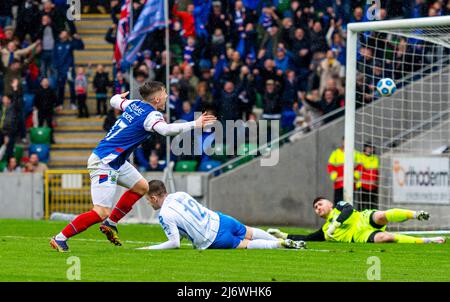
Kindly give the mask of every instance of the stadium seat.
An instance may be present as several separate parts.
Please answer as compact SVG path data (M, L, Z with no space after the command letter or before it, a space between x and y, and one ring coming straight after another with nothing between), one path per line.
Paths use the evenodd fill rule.
M198 171L202 172L206 172L211 170L221 165L222 163L221 161L213 160L205 160L201 162L199 166Z
M258 147L256 144L244 143L246 144L242 144L238 147L237 154L238 156L243 155L249 155L253 156L257 155L257 151Z
M7 166L7 162L5 161L0 161L0 172L4 172L3 171L6 167Z
M175 166L175 171L178 172L192 172L196 171L197 163L197 161L193 160L181 160L183 161L178 161Z
M222 172L226 172L232 170L241 164L238 162L232 162L234 163L227 164L222 170Z
M29 154L36 153L38 156L40 161L46 163L49 161L50 153L50 145L48 144L31 144L29 148Z
M30 139L32 144L50 144L51 142L51 128L47 127L36 127L30 129Z
M17 145L15 145L14 148L14 156L16 159L18 164L19 163L20 163L24 153L24 149L23 146Z
M213 154L211 155L212 159L217 160L224 162L228 160L227 150L228 146L225 144L215 144Z
M260 109L264 108L263 107L262 97L260 93L256 93L256 97L255 106Z
M246 143L239 146L237 152L237 156L239 156L246 155L240 159L237 163L239 165L249 161L253 159L257 154L257 149L258 149L257 145L253 144ZM249 153L252 152L251 154Z

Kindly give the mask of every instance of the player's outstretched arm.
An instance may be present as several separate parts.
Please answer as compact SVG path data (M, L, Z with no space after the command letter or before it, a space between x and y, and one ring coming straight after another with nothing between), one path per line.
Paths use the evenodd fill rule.
M160 112L152 112L147 119L144 126L147 131L153 131L158 133L164 136L174 136L184 132L189 131L195 128L202 128L216 121L216 117L210 114L204 113L198 118L195 121L183 123L175 123L167 124L164 120Z
M127 106L133 102L133 100L130 100L126 99L126 97L129 93L129 91L126 92L121 94L117 94L113 96L110 100L110 103L113 108L123 111L125 110Z
M325 237L323 232L322 229L320 229L315 232L306 235L294 234L290 234L286 237L289 239L296 241L325 241Z
M172 249L176 249L180 247L180 234L173 216L160 214L160 223L168 239L168 241L162 243L157 245L147 246L148 247L139 248L137 249L151 250Z
M176 249L180 247L180 241L177 241L179 242L169 240L163 243L156 245L149 246L140 248L136 248L139 250L154 250L171 249Z

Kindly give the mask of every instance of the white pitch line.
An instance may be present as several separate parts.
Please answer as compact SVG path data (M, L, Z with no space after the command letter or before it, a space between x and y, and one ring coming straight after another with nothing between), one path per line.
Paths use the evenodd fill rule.
M20 239L32 239L45 240L49 240L52 238L50 237L36 237L16 236L0 236L0 238ZM149 245L158 244L162 242L159 242L139 241L125 240L124 243L137 244L151 244ZM93 239L73 238L72 237L71 241L80 241L99 242L107 242L107 240ZM191 244L187 243L181 243L181 245L191 246Z
M27 239L48 240L52 239L50 238L52 237L38 237L16 236L0 236L0 238L19 239L17 240ZM151 245L160 244L161 242L136 241L131 240L122 241L123 243L138 244L146 244ZM300 251L305 251L326 252L331 252L331 250L315 249L305 248L307 249L302 249L298 250L294 249L283 249L281 250ZM71 241L77 241L98 242L107 242L107 240L93 239L76 238L72 238ZM181 243L181 245L186 246L192 246L192 244L188 243Z

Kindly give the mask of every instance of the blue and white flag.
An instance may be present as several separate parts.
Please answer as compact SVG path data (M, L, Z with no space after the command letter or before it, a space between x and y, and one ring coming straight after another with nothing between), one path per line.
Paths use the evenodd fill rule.
M127 40L129 47L124 58L125 63L132 64L136 59L138 53L144 41L147 34L157 29L165 27L164 0L147 0L147 1L140 15Z

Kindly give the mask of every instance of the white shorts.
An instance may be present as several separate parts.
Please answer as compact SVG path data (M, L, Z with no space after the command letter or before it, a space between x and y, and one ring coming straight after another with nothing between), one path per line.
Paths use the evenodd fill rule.
M113 169L107 164L102 163L100 158L96 155L92 153L88 160L88 169L90 174L91 184L91 195L93 204L104 207L111 208L116 201L114 198L116 191L118 185L128 188L132 188L135 184L143 178L136 168L127 161L117 170Z

